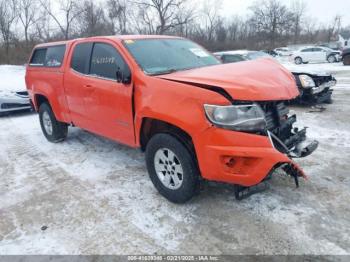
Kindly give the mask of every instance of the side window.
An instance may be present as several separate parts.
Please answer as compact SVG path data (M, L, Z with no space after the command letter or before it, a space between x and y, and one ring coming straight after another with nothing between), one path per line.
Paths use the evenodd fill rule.
M34 50L34 52L31 59L30 64L32 66L44 66L45 60L47 49L45 48L41 48Z
M306 48L308 49L304 49L300 52L313 52L313 49L311 48Z
M108 44L102 43L95 43L94 45L91 59L90 72L91 75L95 75L106 78L116 80L116 74L119 68L123 73L128 73L130 72L128 67L119 53L114 47Z
M54 46L42 48L35 49L29 65L31 66L50 67L60 67L64 58L65 50L66 49L65 45L61 45L57 46Z
M236 55L224 55L223 58L223 62L226 63L231 63L243 61L245 60L241 57Z
M75 46L71 62L71 68L80 73L84 74L88 74L89 72L90 54L91 56L92 43L80 43Z
M58 46L48 47L46 54L44 67L45 66L48 67L60 67L63 61L64 56L66 47L65 45L60 45L62 46Z
M319 48L313 48L314 53L315 52L320 52L324 50L320 48Z
M344 45L347 46L348 46L348 41L345 41Z

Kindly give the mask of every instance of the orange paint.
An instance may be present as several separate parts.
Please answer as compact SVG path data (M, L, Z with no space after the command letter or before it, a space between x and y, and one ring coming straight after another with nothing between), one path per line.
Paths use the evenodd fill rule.
M124 39L128 41L147 38L173 38L165 36L114 36L112 37L97 37L73 40L65 42L38 45L36 48L65 44L67 49L61 67L57 68L46 68L27 65L26 85L36 110L38 109L37 95L41 95L49 101L56 117L59 121L68 123L133 147L140 147L140 135L143 119L148 118L161 120L182 129L192 138L199 167L202 177L206 179L250 186L261 182L276 164L292 162L289 158L275 149L267 136L227 130L213 126L207 119L203 108L203 104L230 105L231 101L220 93L206 89L212 87L219 87L232 97L233 101L266 101L289 100L299 95L293 75L277 63L269 59L230 64L222 64L157 76L145 75L123 44ZM132 77L131 83L125 84L78 73L71 68L72 51L77 44L86 42L106 43L114 47L121 55L130 69ZM232 159L228 165L226 159Z

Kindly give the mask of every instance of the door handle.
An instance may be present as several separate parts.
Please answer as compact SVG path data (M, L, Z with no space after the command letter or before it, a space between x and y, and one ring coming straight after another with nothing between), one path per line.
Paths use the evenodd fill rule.
M89 84L85 84L87 85L84 85L84 88L88 89L86 90L91 90L95 88L91 85Z

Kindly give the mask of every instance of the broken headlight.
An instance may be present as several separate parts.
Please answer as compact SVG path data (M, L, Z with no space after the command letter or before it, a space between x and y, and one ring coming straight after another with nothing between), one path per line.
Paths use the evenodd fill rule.
M299 79L302 87L307 89L315 87L316 85L314 81L310 76L306 75L299 75Z
M221 106L204 104L204 108L207 116L211 123L219 127L232 130L241 131L253 132L261 131L265 130L266 126L265 116L263 111L258 104L240 105Z

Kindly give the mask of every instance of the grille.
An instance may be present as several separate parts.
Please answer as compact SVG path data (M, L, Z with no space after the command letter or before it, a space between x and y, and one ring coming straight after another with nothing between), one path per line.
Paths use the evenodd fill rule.
M262 108L265 114L265 118L267 125L267 129L270 131L274 131L279 128L282 127L285 122L288 121L288 116L289 110L283 102L269 102L265 103L259 103Z
M267 125L267 129L271 132L276 136L277 136L280 141L282 141L285 146L290 149L294 147L298 143L304 139L305 135L305 130L298 131L298 129L294 129L293 125L296 121L296 115L289 115L289 110L286 105L282 102L267 102L263 103L259 103L265 113L265 118ZM281 152L285 153L285 149L278 143L275 143L275 147Z
M326 83L333 80L333 77L331 76L317 76L316 75L312 76L312 77L315 82L316 86L320 86L321 84Z

